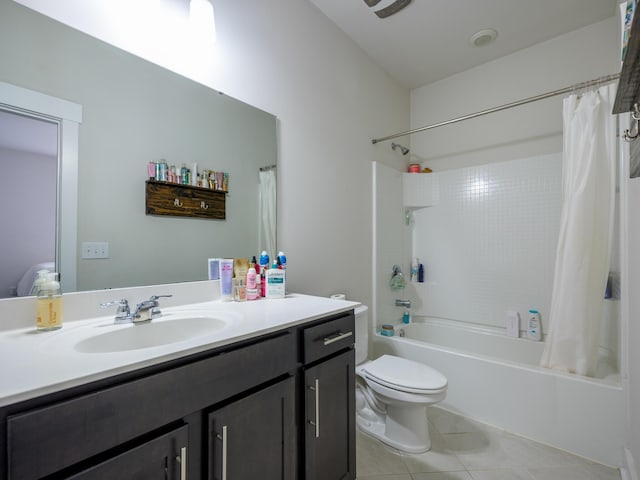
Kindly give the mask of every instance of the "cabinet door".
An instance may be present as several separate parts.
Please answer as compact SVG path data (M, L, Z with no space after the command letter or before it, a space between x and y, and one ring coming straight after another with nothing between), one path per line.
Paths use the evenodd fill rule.
M295 435L296 429L294 402L295 398L295 379L291 377L232 403L209 414L209 425L208 478L214 480L294 480L296 449Z
M305 404L306 418L304 455L305 461L306 480L328 480L355 479L355 351L351 349L305 371Z
M186 480L188 430L188 426L183 426L164 435L160 436L76 474L66 478L77 480L129 479L134 480L153 479Z

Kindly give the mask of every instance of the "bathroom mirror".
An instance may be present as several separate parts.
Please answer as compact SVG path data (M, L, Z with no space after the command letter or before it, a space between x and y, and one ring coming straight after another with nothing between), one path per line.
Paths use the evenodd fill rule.
M8 83L78 104L82 107L82 121L78 131L77 291L200 280L207 279L207 259L211 257L246 257L258 254L268 244L260 230L260 170L275 172L277 152L276 118L272 115L141 59L12 2L0 2L0 81ZM230 177L225 220L149 216L145 214L145 184L148 162L162 159L177 166L197 164L197 168L228 172ZM108 259L82 259L83 242L108 242ZM11 256L16 252L4 251L3 256ZM68 213L58 211L58 218Z

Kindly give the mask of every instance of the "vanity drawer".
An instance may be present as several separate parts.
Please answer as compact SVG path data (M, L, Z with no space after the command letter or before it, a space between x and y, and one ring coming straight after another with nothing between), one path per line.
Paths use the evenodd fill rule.
M108 450L235 395L295 370L297 363L296 341L293 334L288 331L274 337L263 339L215 354L208 358L172 368L168 363L167 370L36 409L10 416L7 420L7 446L9 479L32 479L44 477L92 456Z
M319 324L308 327L303 330L303 339L304 363L308 364L346 348L350 348L355 343L355 318L353 312L349 312L338 317Z

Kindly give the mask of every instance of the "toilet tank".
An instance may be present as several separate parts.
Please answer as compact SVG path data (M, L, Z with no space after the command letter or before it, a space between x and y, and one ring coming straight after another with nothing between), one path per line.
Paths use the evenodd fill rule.
M356 364L360 364L367 360L368 354L368 338L369 334L368 307L364 305L361 305L355 308L355 346Z

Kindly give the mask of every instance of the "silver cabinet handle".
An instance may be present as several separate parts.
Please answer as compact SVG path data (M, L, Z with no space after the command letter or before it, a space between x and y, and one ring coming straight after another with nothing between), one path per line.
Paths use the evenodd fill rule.
M319 380L315 378L314 386L309 386L310 390L315 392L315 421L309 420L309 424L315 427L315 437L319 439L320 433L319 420L319 409L320 411L319 402Z
M349 337L353 335L353 332L349 331L344 333L342 332L338 332L333 336L329 337L325 337L323 340L325 346L344 339Z
M187 447L185 446L186 447L182 447L180 451L180 455L176 457L176 461L180 464L180 480L187 480Z
M227 480L227 427L226 425L222 427L222 437L218 433L216 437L222 441L222 475L221 480Z

